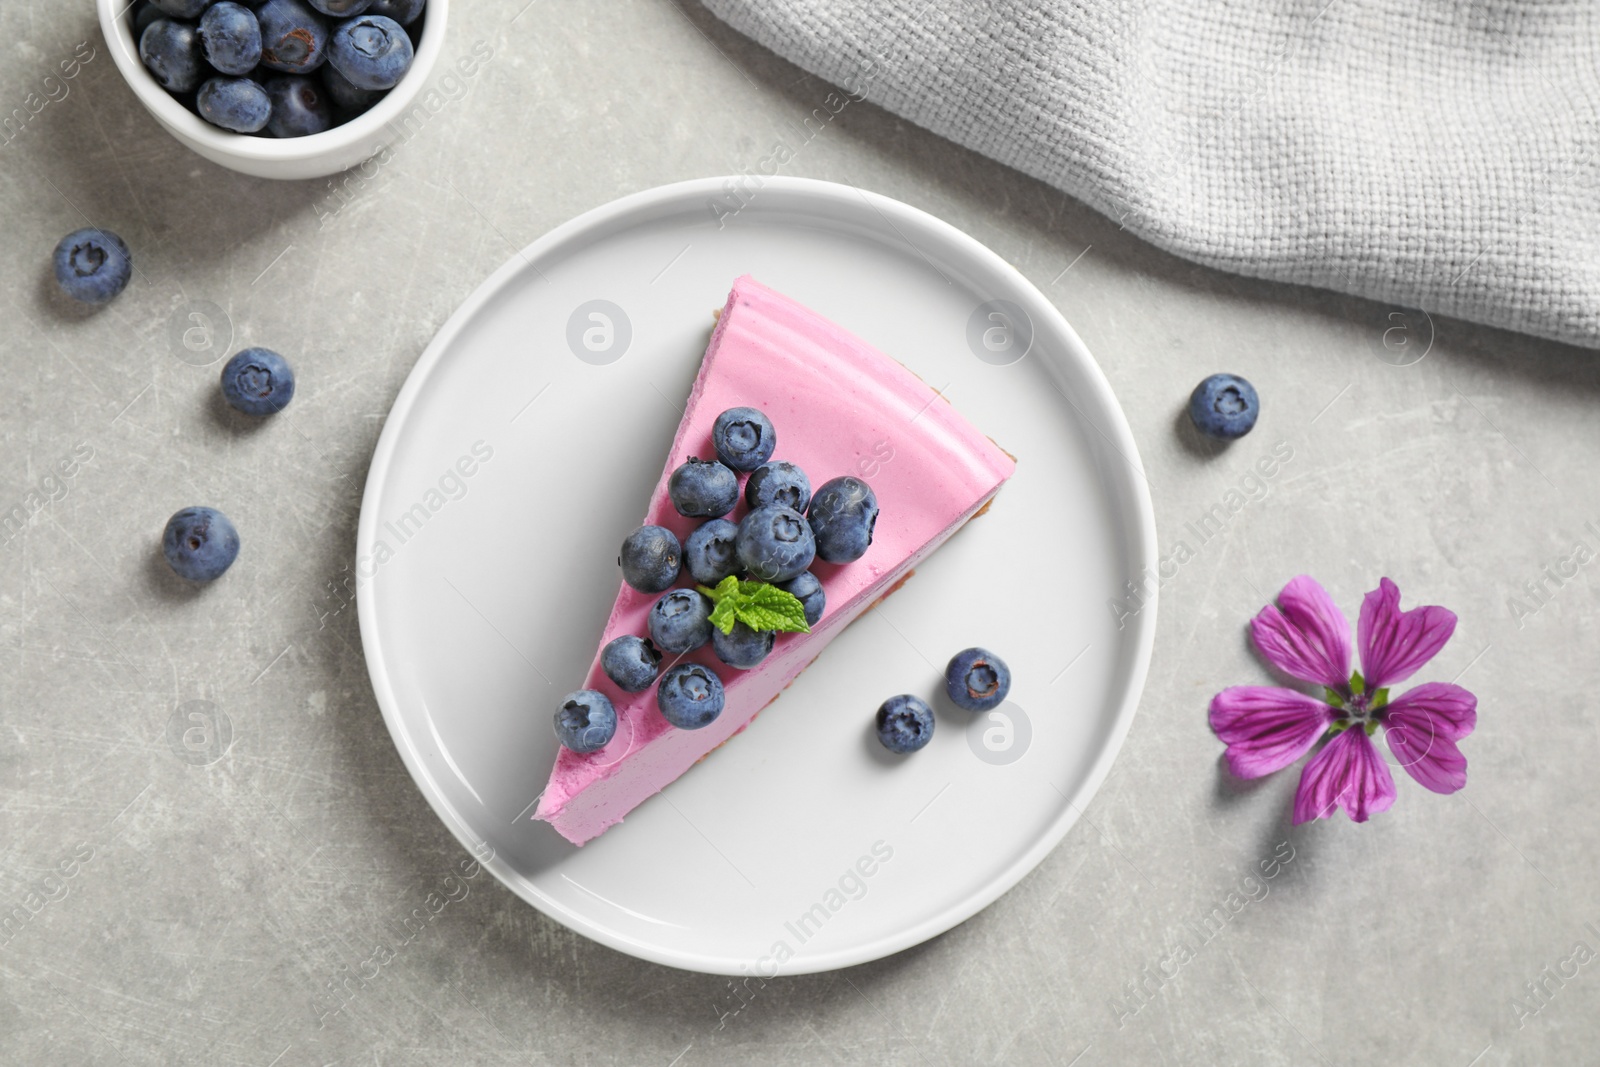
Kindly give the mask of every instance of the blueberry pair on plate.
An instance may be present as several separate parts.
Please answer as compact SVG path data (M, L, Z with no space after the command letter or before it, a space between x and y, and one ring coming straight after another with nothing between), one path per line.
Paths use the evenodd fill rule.
M976 713L989 711L1003 703L1010 690L1011 674L1005 662L993 653L980 647L972 647L959 652L950 660L945 673L946 693L957 707ZM890 751L903 754L919 750L931 740L935 723L933 710L926 701L911 694L899 694L884 702L876 714L876 728L880 742Z

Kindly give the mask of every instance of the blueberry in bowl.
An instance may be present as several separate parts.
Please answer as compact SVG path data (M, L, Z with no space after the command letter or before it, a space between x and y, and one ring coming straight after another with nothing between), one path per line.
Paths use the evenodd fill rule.
M168 16L175 18L192 19L200 16L214 0L150 0L153 6Z
M133 12L133 35L136 42L141 37L145 29L158 19L165 17L165 13L149 0L138 0Z
M139 52L141 60L158 83L170 93L181 94L193 91L205 77L209 69L204 56L204 48L199 30L191 24L162 18L155 20L139 36Z
M301 179L332 174L362 162L415 130L398 120L411 113L425 121L440 105L428 96L427 112L407 111L426 91L425 83L442 56L449 0L412 0L384 5L374 0L194 0L96 0L102 28L118 69L143 104L170 134L207 159L238 171L268 178ZM492 45L480 41L469 54L452 60L453 76L469 80L496 54ZM258 125L263 97L249 86L219 81L199 97L199 90L217 78L245 78L267 92L268 121ZM337 71L331 62L336 37L345 71ZM278 81L280 75L310 76L312 84Z
M368 11L373 5L373 0L309 0L313 7L325 15L341 18L360 15Z
M264 87L271 105L271 112L265 129L271 136L282 138L305 136L326 131L334 125L335 113L331 96L318 79L313 76L282 74L265 80Z
M260 63L262 55L262 38L260 24L254 12L240 3L224 0L207 9L199 24L199 33L205 59L218 73L237 76L247 75Z
M368 10L372 14L385 16L392 19L403 26L410 26L421 15L425 5L425 0L375 0Z
M414 49L409 36L402 26L392 19L379 15L364 15L344 22L334 31L329 54L330 61L355 86L371 90L386 90L396 85L409 69L414 56Z
M329 97L336 108L348 114L358 114L367 110L385 95L384 91L363 89L354 85L331 63L323 66L318 72Z
M294 73L308 73L326 62L330 29L327 19L302 0L266 0L257 11L262 37L262 65L273 70Z
M241 133L253 133L266 127L272 113L272 103L266 89L252 79L231 77L212 77L201 86L196 97L196 105L201 116L214 125Z

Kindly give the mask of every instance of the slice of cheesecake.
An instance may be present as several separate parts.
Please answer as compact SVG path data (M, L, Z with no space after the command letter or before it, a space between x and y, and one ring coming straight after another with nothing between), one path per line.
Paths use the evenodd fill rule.
M682 661L703 662L725 683L725 710L709 726L687 731L668 724L656 705L654 686L635 694L622 691L602 672L598 650L583 686L604 693L617 709L617 731L605 748L583 755L562 747L533 818L550 822L566 839L581 845L607 829L747 725L851 622L906 579L919 562L986 506L1014 470L1016 462L904 366L802 305L745 276L735 282L711 340L643 522L667 527L683 541L700 521L679 516L668 496L668 476L689 457L712 458L712 422L726 409L748 405L762 410L776 427L776 459L797 463L817 486L842 474L861 478L871 486L881 507L871 545L861 559L836 565L817 560L811 568L826 592L825 612L809 633L779 634L774 650L752 670L738 670L720 663L709 644L663 666ZM596 650L620 635L647 636L647 613L660 595L622 585ZM736 523L747 510L743 501L729 517ZM694 585L686 570L677 585Z

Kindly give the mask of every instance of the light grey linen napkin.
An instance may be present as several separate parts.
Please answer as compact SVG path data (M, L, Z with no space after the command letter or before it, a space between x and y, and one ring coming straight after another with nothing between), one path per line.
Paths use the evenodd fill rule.
M1043 180L1086 202L1144 239L1190 259L1239 274L1323 287L1587 346L1600 348L1600 2L1593 0L739 0L703 0L717 17L801 67L945 137Z

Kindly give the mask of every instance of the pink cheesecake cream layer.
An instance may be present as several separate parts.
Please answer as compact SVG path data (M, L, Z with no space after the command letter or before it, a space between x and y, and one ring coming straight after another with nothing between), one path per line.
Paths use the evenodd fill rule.
M719 719L701 730L683 731L668 724L656 707L654 686L639 694L627 694L610 681L599 665L599 650L618 635L648 635L647 616L658 597L622 584L584 684L613 700L619 728L607 747L584 756L562 748L533 818L550 822L577 845L598 835L742 728L811 662L831 638L872 605L986 504L1014 470L1015 462L905 367L805 307L745 276L736 281L716 327L643 522L667 527L682 540L700 523L677 514L667 494L667 477L689 457L714 458L709 435L716 416L730 407L755 406L772 419L778 439L773 459L797 463L817 487L837 475L854 475L871 484L881 507L872 545L861 559L836 566L818 560L811 569L826 590L826 610L810 634L779 634L773 651L758 667L741 672L719 662L709 644L682 657L663 659L662 668L684 661L705 663L724 681L727 703ZM730 518L737 523L747 509L742 501ZM678 585L693 585L686 570Z

